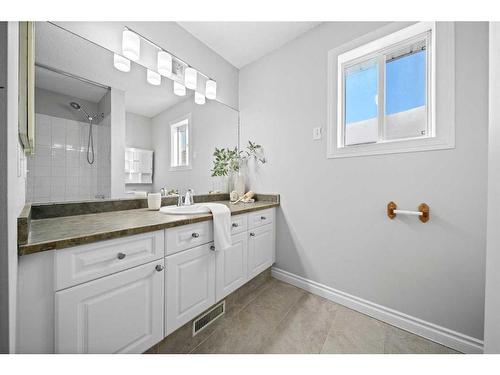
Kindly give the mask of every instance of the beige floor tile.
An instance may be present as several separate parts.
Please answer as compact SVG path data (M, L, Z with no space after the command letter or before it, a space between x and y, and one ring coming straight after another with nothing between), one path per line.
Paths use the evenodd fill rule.
M384 353L397 354L458 354L458 352L452 349L429 340L422 337L391 326L387 333L384 348Z
M290 309L306 292L292 286L276 280L271 280L268 287L251 303L245 307L242 311L226 320L212 335L195 349L192 353L258 353L266 340L272 333Z
M268 337L259 351L261 353L270 353L293 354L297 353L308 354L316 354L320 353L322 347L337 310L337 306L329 301L320 297L310 294L304 294L288 313L273 333Z
M239 294L234 294L228 304L228 314L195 337L190 339L191 327L186 325L147 352L151 353L265 353L335 353L350 354L413 353L458 353L451 349L382 322L327 300L275 279L268 280L256 280Z
M333 354L337 353L342 354L379 354L384 353L384 346L387 328L385 324L377 320L349 309L341 307L337 312L323 346L321 352Z

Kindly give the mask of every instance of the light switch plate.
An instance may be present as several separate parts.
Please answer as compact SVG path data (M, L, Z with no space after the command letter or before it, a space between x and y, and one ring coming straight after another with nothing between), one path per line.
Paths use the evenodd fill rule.
M313 129L313 140L320 140L322 135L321 129L322 129L321 127L317 127Z

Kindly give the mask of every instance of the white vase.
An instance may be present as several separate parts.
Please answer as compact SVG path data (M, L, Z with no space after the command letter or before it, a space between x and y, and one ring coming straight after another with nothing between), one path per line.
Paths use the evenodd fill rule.
M246 177L244 173L242 173L241 168L238 172L234 173L233 178L233 190L234 190L238 193L238 198L240 198L245 194L246 190Z
M212 187L212 192L217 193L228 193L228 177L226 176L216 176L212 178L212 183L213 189Z

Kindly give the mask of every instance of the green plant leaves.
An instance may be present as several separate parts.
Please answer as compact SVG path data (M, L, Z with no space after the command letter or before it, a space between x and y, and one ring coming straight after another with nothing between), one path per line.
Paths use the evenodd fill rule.
M227 148L216 148L213 154L214 158L214 166L211 171L213 177L227 176L230 172L239 171L241 165L246 162L251 158L262 164L266 162L265 158L263 156L263 150L262 146L251 141L250 141L245 150L238 151L237 146L233 149Z

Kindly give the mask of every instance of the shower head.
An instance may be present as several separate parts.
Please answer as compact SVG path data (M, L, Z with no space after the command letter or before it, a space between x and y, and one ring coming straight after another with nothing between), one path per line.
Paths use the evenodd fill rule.
M95 116L89 114L79 103L75 102L70 102L70 106L74 109L78 111L81 111L86 116L88 121L92 121L93 120Z

